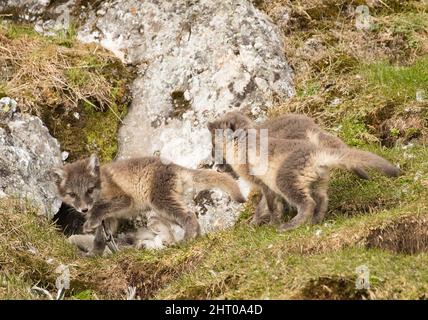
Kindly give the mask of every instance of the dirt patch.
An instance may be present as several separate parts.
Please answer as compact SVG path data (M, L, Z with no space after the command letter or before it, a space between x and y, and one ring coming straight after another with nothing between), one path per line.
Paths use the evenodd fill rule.
M237 288L239 284L240 280L240 276L235 274L230 274L217 281L211 282L204 284L198 284L190 287L177 298L178 299L204 300L209 299L221 298L224 292L233 290Z
M385 226L371 230L369 234L366 238L366 247L371 248L378 248L392 251L396 253L413 254L424 252L428 252L428 222L426 218L414 217L404 217Z
M381 124L380 129L380 138L382 145L389 147L393 146L397 143L407 143L422 136L425 125L425 120L417 116L409 116L407 117L395 117L387 120Z
M366 299L370 296L366 289L357 290L355 284L355 279L344 277L335 277L337 276L330 277L326 276L310 280L306 285L301 291L298 297L299 299L320 300L361 300Z
M198 264L199 257L189 257L177 266L168 266L156 264L150 264L144 267L144 268L132 266L124 262L120 265L127 276L127 280L130 286L136 287L136 295L143 299L147 299L151 297L161 288L167 283L168 283L175 279L184 272L189 270L193 267Z

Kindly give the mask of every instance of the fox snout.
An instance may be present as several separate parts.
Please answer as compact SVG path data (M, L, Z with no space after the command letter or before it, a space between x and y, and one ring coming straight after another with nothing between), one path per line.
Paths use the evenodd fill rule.
M80 213L85 214L87 214L92 208L92 206L88 205L84 206L81 206L75 209Z

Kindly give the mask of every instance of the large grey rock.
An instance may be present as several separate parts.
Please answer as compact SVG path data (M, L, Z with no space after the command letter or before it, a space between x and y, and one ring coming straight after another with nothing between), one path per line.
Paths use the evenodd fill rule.
M16 104L13 99L3 98L0 101L0 197L11 196L27 199L33 204L40 207L43 213L52 218L59 208L62 202L56 197L56 189L47 172L53 167L61 164L61 156L59 143L49 134L48 130L38 117L16 113Z
M125 1L105 1L101 7L88 18L78 36L84 41L97 41L127 62L137 65L140 73L133 85L134 97L132 107L120 132L120 157L126 157L138 154L150 154L159 153L181 164L194 167L209 154L208 145L204 152L198 147L206 142L203 130L208 120L233 108L249 108L256 117L262 115L274 102L275 97L283 98L292 95L291 71L284 57L281 36L277 28L266 16L245 0L225 0L220 2L208 0L192 1L143 1L129 0Z
M0 3L0 13L5 14L11 15L15 18L19 18L24 19L28 16L28 19L34 19L38 16L43 14L47 9L51 1L52 0L2 0Z

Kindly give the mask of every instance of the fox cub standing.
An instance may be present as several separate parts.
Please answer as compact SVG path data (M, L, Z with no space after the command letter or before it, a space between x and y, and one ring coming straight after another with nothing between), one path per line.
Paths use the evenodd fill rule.
M318 223L322 221L327 210L328 199L327 192L329 180L329 173L332 168L342 168L352 171L357 174L365 175L365 168L373 168L387 176L395 176L399 175L399 169L394 166L384 159L372 153L351 148L335 148L318 145L306 140L290 139L280 139L269 137L268 142L268 160L266 173L252 176L253 168L258 166L260 159L255 156L260 148L260 136L256 134L256 142L254 146L249 143L246 149L238 146L246 145L248 129L255 129L250 120L242 114L237 112L230 112L220 119L207 125L213 135L217 129L223 130L222 148L223 157L233 169L235 173L261 189L266 200L271 215L275 209L277 197L281 198L291 205L297 208L298 214L287 223L281 225L281 230L292 229L308 221ZM256 148L251 153L249 148ZM246 159L245 164L239 159ZM230 150L234 151L230 157Z
M63 201L85 216L84 232L95 231L94 253L98 254L104 252L105 244L101 239L103 220L114 233L117 226L117 218L128 218L150 209L167 218L176 221L185 231L184 239L196 237L200 232L200 228L196 215L186 208L183 198L185 192L190 188L208 189L217 187L228 193L236 202L246 202L235 180L226 174L220 173L210 170L198 170L188 169L175 164L164 164L158 157L145 157L116 161L100 166L96 155L92 155L90 158L78 161L53 170L57 176L56 182L59 194Z
M349 148L341 139L331 134L316 124L314 120L307 116L302 114L285 114L273 119L269 119L261 123L254 124L255 130L264 129L268 129L268 138L287 139L301 139L311 143L318 147L324 148L341 149ZM284 204L281 197L275 197L275 201L276 207L273 214L269 212L267 205L266 198L264 194L256 208L252 223L257 225L266 222L275 223L279 221L279 216L284 210ZM253 125L250 119L244 116L239 112L230 112L225 119L227 119L238 127L252 127ZM361 179L369 179L368 175L362 167L356 167L351 170ZM216 166L219 171L233 171L228 164L223 163ZM212 147L214 158L215 138L213 133Z

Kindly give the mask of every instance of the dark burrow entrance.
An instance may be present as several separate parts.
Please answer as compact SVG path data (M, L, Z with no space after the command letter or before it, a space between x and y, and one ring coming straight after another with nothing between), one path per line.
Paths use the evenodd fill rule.
M426 218L418 217L404 217L385 226L373 229L366 238L366 247L371 248L377 248L389 250L396 253L411 254L415 254L423 252L428 252L428 221Z
M82 226L83 228L84 219L82 215L77 212L71 207L63 203L60 208L56 215L55 215L53 219L55 223L65 235L69 236L75 234L83 234Z

